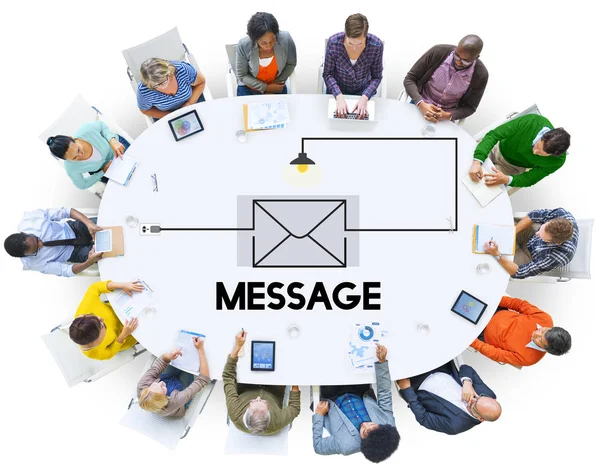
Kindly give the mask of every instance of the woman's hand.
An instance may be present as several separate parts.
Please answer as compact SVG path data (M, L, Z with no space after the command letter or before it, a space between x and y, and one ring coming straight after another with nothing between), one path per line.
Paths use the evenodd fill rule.
M195 347L198 351L199 352L203 352L204 350L204 339L200 337L193 337L192 340Z
M126 320L123 328L121 332L120 336L123 340L132 334L138 326L138 318L136 317L130 320Z
M103 168L103 172L106 173L112 162L112 158Z
M368 97L364 95L363 94L355 106L352 112L356 112L358 114L358 118L362 119L362 118L366 116L367 112L367 109Z
M131 296L133 291L137 292L141 292L144 290L144 286L138 281L134 282L130 282L122 284L121 289L129 295Z
M178 348L162 355L161 358L165 361L169 363L173 360L182 355L182 348Z
M343 118L347 117L348 109L348 107L344 97L343 94L339 94L336 98L336 113L337 117L342 118Z
M119 142L117 138L113 138L109 141L111 148L112 148L114 152L116 157L118 158L122 157L123 153L125 152L125 148L123 144Z

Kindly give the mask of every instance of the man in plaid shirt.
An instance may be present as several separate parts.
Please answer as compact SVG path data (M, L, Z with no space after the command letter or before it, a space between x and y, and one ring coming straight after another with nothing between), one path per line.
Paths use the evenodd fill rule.
M578 227L574 217L562 207L555 209L542 209L532 211L516 225L516 253L513 263L500 254L497 244L493 241L485 244L485 252L494 256L506 271L515 279L522 279L550 271L558 267L567 265L572 259L576 251L578 240Z
M376 93L383 76L383 42L375 36L368 33L368 20L364 15L354 14L347 18L345 25L345 32L338 33L330 37L327 44L323 70L323 78L326 85L328 94L333 94L336 99L336 111L339 116L345 116L349 111L343 94L358 95L362 96L352 112L357 112L359 117L363 117L367 109L367 101Z

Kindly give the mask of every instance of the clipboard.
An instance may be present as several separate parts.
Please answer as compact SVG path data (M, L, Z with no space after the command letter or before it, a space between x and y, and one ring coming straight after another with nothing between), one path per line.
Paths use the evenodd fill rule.
M112 230L112 251L103 253L103 258L112 257L118 257L124 255L124 245L123 226L101 226L105 230Z
M514 255L516 251L516 230L515 226L509 225L473 225L472 251L476 254L485 254L483 247L484 243L492 238L498 245L501 254L508 255Z

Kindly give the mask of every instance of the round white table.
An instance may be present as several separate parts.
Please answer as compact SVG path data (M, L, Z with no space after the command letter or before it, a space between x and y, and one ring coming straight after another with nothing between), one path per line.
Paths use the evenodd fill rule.
M472 254L473 224L513 224L511 205L505 192L483 209L459 181L471 164L475 140L453 123L437 123L435 140L423 140L420 133L426 123L414 105L376 98L376 123L327 120L328 95L288 95L291 123L283 129L248 133L246 143L237 142L235 132L243 126L242 104L267 98L248 97L208 101L176 112L144 131L127 152L140 162L127 187L109 182L99 212L99 225L123 225L126 255L99 261L102 280L126 281L138 277L144 279L155 293L155 316L142 316L134 337L155 356L172 349L180 328L206 334L205 345L212 378L219 378L236 333L243 327L248 333L245 356L238 361L238 378L241 382L269 384L349 384L374 381L374 371L356 371L351 365L348 353L351 333L356 323L379 322L387 333L385 340L392 379L408 377L430 370L456 357L477 337L494 313L510 277L490 256ZM260 267L261 263L298 265L294 260L311 260L310 253L291 251L274 261L275 251L261 262L271 234L285 231L284 227L264 227L265 219L286 211L268 206L287 198L297 207L299 200L343 202L345 229L327 229L327 245L338 267ZM264 293L272 281L284 284L299 282L305 285L300 291L308 300L316 283L322 282L331 301L334 288L345 281L357 285L340 293L344 303L348 294L361 294L364 282L381 283L370 303L380 304L381 310L363 310L364 297L354 309L343 309L333 303L331 311L318 301L312 309L253 310L217 308L217 282L221 282L231 298L239 283L260 282L257 293ZM302 149L320 166L320 179L314 187L298 188L284 179L284 171ZM250 340L276 340L276 367L274 372L250 371ZM449 310L462 289L489 304L478 325L473 325ZM176 143L166 121L194 107L206 130ZM158 223L164 228L218 228L212 231L164 231L158 236L141 236L139 229L126 227L125 216L134 214L141 223ZM293 209L284 218L306 229L312 210L297 214ZM291 323L300 326L300 336L291 339L287 331ZM264 294L253 302L265 305L277 301ZM347 239L346 257L339 254L338 239ZM477 274L476 265L488 261L490 272ZM293 245L300 243L300 232L289 228ZM359 138L370 140L309 140L316 138ZM151 174L157 174L159 192L154 192ZM418 324L429 325L429 333L418 332ZM440 231L449 227L449 216L457 232ZM416 138L412 140L382 140L386 138ZM379 229L404 229L408 231L373 231ZM319 256L316 265L323 265L323 255ZM254 239L255 255L250 253Z

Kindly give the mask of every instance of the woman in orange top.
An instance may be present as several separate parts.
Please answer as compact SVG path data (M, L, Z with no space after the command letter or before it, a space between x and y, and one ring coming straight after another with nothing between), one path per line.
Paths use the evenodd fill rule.
M238 42L236 50L236 75L238 79L237 95L278 94L287 94L285 82L295 69L296 63L296 50L295 45L289 33L279 30L278 22L272 14L262 12L258 12L249 19L246 36Z

